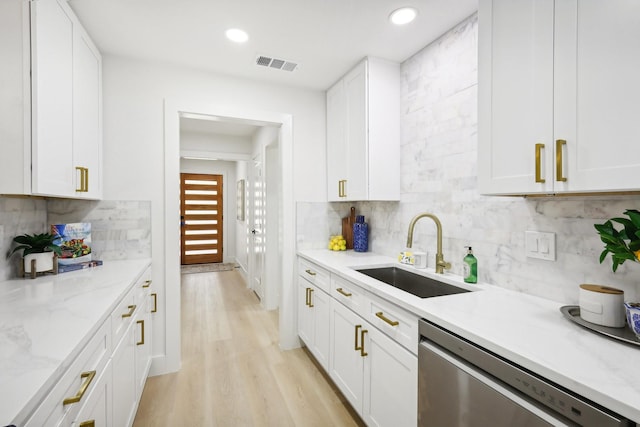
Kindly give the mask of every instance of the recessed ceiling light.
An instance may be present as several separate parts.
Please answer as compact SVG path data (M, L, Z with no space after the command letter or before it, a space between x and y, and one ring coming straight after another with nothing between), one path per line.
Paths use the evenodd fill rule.
M389 18L392 23L396 25L404 25L414 20L417 15L417 10L412 7L404 7L394 11L390 14Z
M234 28L230 29L228 29L225 34L228 39L237 43L242 43L246 42L249 38L248 34L244 31L240 29Z

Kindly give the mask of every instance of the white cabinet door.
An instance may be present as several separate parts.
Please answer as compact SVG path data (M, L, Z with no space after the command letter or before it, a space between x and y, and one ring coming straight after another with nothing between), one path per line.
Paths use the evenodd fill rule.
M33 194L68 196L73 195L73 27L73 18L58 0L31 1L32 13L32 190Z
M399 200L400 188L400 161L399 157L400 145L400 77L398 64L374 58L367 58L350 71L339 81L327 91L327 184L329 201L388 200Z
M320 289L313 287L310 296L310 300L313 322L312 326L313 330L313 338L311 346L311 351L319 363L323 368L328 369L329 365L330 337L329 331L330 329L330 303L331 299L329 295Z
M637 120L640 115L640 82L637 77L640 66L640 3L633 0L565 0L556 2L555 53L555 91L554 108L556 116L554 130L556 140L565 140L564 163L566 182L556 182L557 191L626 191L639 189L640 185L635 177L640 176L640 129L637 125Z
M361 350L362 338L366 335L369 328L367 323L354 313L340 303L332 299L331 302L330 323L330 360L329 365L331 378L357 412L361 415L363 407L363 375L364 357Z
M113 426L127 427L132 425L134 419L136 406L136 388L135 349L136 345L135 336L136 329L133 323L127 330L122 340L118 345L115 350L112 357L113 391L112 395L113 403Z
M135 369L136 387L136 401L140 400L149 371L151 365L152 355L152 338L153 334L149 300L151 296L145 295L147 301L141 309L138 318L136 318L134 326L136 339Z
M343 184L347 179L346 137L345 132L346 110L346 101L344 87L344 81L340 80L332 87L327 92L326 98L327 106L327 181L328 201L341 201L345 200L343 194Z
M101 376L97 381L86 401L71 427L112 427L111 389L112 383L112 377L111 364L109 363Z
M344 82L346 109L346 120L345 124L346 140L344 151L347 161L347 177L344 187L344 200L368 200L368 185L367 181L368 173L367 163L368 155L368 116L367 77L367 62L363 61L344 77Z
M298 334L305 343L318 362L323 368L328 369L330 344L329 341L329 326L330 299L329 295L303 278L299 276L298 299Z
M311 284L303 278L298 277L298 334L309 348L312 346L313 338L312 313L309 307L309 293L312 288Z
M413 426L417 425L417 398L418 364L417 357L386 336L375 328L369 328L364 344L367 355L364 359L364 404L362 416L368 426L385 426L392 427Z
M74 180L75 197L98 199L102 198L102 134L101 55L87 34L80 26L76 25L74 29L73 62L73 145Z
M640 173L640 151L633 147L640 137L640 130L633 122L640 113L640 85L636 77L640 61L640 4L632 0L597 1L554 0L481 0L479 11L479 119L478 172L480 192L484 194L530 194L632 191L640 188L632 177Z
M479 11L479 117L478 176L480 193L496 194L519 194L551 191L553 187L552 165L553 153L553 25L554 16L553 0L481 0Z

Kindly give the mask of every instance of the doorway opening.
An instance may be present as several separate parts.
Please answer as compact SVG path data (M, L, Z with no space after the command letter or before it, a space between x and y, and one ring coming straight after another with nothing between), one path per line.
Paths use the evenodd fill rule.
M180 173L181 237L181 265L212 263L220 263L223 259L223 175Z

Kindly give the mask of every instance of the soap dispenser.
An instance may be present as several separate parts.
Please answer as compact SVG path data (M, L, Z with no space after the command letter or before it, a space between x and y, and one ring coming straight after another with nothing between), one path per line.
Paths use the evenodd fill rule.
M466 255L463 260L463 271L464 282L469 283L477 283L477 259L473 254L472 247L468 245L468 251Z

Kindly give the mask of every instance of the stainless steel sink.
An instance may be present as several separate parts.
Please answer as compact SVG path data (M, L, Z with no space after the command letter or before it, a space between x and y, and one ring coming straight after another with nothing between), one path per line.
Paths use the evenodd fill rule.
M468 292L470 291L456 286L451 285L395 267L382 267L380 268L357 269L356 271L412 294L421 298L427 298Z

